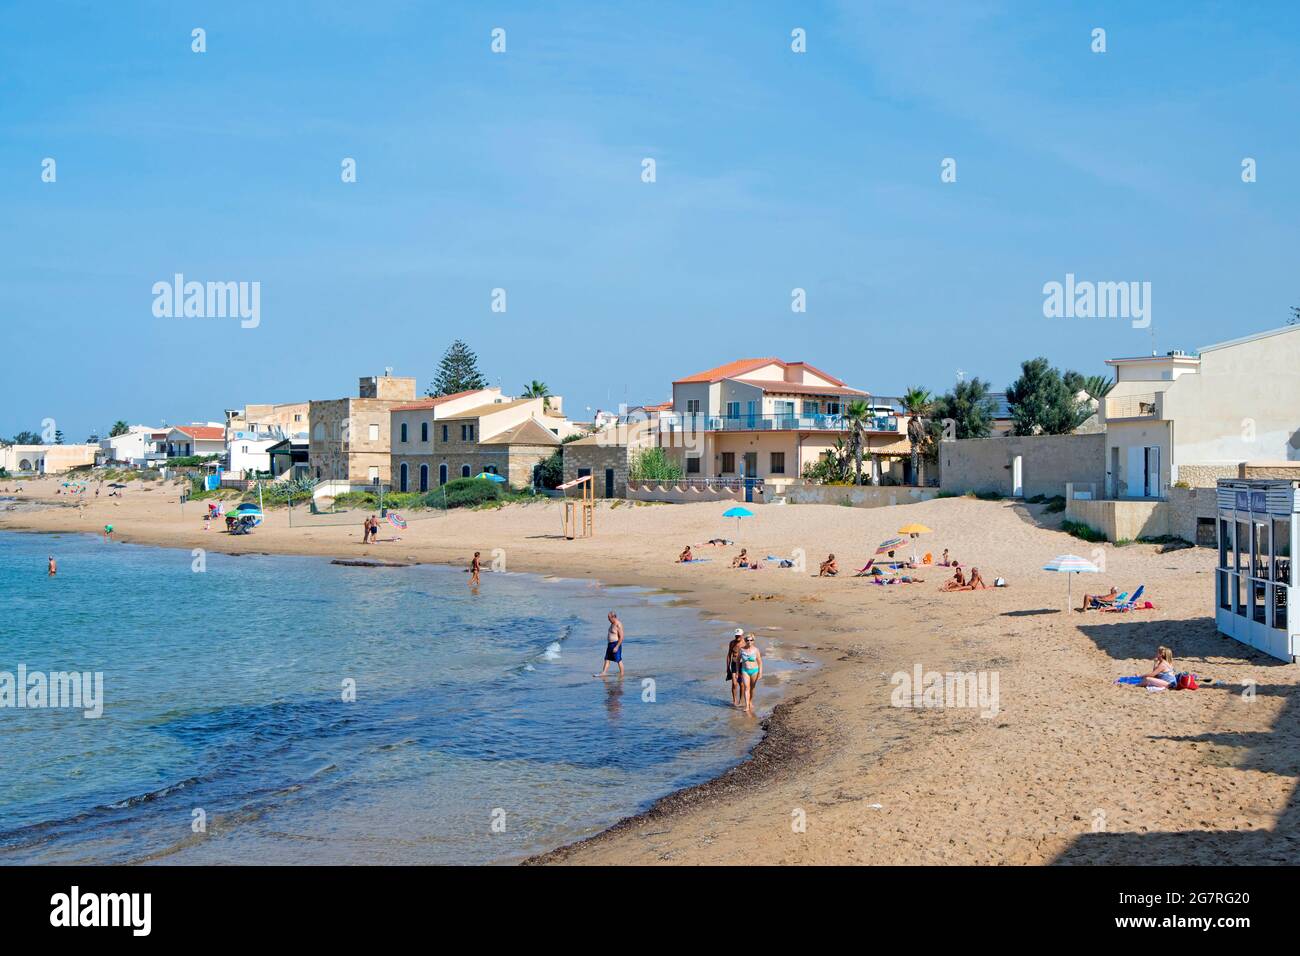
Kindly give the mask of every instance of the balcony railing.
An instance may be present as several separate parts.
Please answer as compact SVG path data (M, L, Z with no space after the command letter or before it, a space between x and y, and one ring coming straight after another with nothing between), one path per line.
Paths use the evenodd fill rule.
M1145 418L1162 418L1162 395L1157 393L1109 397L1106 401L1106 419Z
M852 424L843 415L759 414L734 416L676 415L661 417L661 423L670 423L679 430L698 430L715 432L730 431L772 431L785 430L849 432ZM865 420L863 426L866 431L901 433L897 416L877 416Z

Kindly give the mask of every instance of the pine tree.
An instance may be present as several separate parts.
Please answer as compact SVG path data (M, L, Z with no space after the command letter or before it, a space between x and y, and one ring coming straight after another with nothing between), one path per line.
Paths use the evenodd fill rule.
M432 397L437 397L486 387L486 381L479 370L476 355L462 340L456 339L446 351L440 363L435 379L428 389L427 394Z

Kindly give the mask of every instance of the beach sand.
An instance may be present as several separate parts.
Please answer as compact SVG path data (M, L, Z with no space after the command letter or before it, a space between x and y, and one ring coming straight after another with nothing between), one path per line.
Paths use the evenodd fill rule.
M346 525L290 529L281 510L248 537L202 531L203 502L179 506L176 487L132 485L121 499L92 498L86 508L0 511L0 529L97 532L110 521L123 542L234 552L301 553L373 561L466 563L473 550L502 549L509 569L669 589L719 619L719 663L726 640L722 622L737 621L790 656L806 656L822 665L799 673L750 760L712 782L676 794L591 839L533 860L540 863L809 864L1300 863L1300 809L1295 791L1300 770L1300 668L1273 660L1214 631L1213 550L1087 544L1058 531L1040 506L957 498L875 509L812 505L760 506L740 525L720 517L724 504L663 505L600 502L592 540L563 540L559 504L551 501L413 520L404 532L383 524L380 543L362 546L360 517ZM877 587L863 579L814 577L818 562L833 551L845 573L862 565L880 541L913 520L936 530L920 539L918 553L944 550L1009 588L942 594L943 567L920 571L924 584ZM896 672L911 675L918 664L927 672L984 672L998 679L998 708L894 707ZM1144 585L1155 609L1122 614L1065 612L1066 578L1039 569L1063 551L1105 562L1105 574L1074 576L1074 594ZM1159 644L1173 647L1177 668L1215 677L1220 684L1193 692L1152 692L1112 684L1118 676L1145 672ZM740 545L756 556L804 551L810 571L729 569ZM697 549L709 562L682 566L672 561L681 548L717 536L735 538L737 547ZM26 482L22 498L55 502L56 481Z

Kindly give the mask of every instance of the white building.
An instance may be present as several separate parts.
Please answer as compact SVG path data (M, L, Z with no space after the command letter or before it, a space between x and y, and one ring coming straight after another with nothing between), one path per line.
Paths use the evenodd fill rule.
M176 426L168 430L163 446L167 457L183 457L216 455L223 456L226 448L225 435L225 428L223 424L192 424L194 425Z
M286 440L284 436L277 433L263 432L235 431L226 446L226 467L233 477L242 477L247 473L263 473L271 471L270 449Z
M129 464L134 467L146 467L156 461L164 460L166 456L162 446L166 440L167 430L151 426L133 425L123 434L100 439L99 443L101 460L106 463L119 464Z

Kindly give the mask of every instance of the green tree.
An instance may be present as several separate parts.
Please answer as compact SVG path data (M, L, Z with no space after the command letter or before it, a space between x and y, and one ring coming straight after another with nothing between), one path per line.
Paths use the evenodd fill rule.
M668 457L664 449L659 447L649 447L633 455L629 468L629 478L633 480L679 480L682 476L682 470L680 465Z
M477 357L464 341L457 339L448 348L441 360L436 377L427 390L428 396L437 397L486 387L486 382L478 367Z
M9 443L15 445L37 445L42 444L41 437L38 433L26 430L24 430L13 436Z
M109 433L109 437L115 437L129 433L129 425L123 420L117 420L113 425Z
M912 482L920 484L920 461L930 442L932 434L924 419L933 412L934 400L929 391L917 385L908 389L901 400L905 413L908 417L907 432L911 448L911 460Z
M547 385L543 382L536 380L532 380L524 389L522 393L522 397L529 398L543 398L543 408L549 409L551 393Z
M1088 376L1084 381L1083 390L1093 399L1100 403L1114 387L1115 381L1106 376L1100 375Z
M1069 434L1091 414L1091 409L1075 397L1082 390L1083 378L1076 373L1063 373L1051 366L1046 358L1039 357L1022 363L1022 374L1007 390L1007 399L1010 406L1016 435L1053 434Z
M871 418L871 410L868 404L862 400L854 400L845 407L842 417L848 422L850 430L850 446L854 462L854 485L861 485L862 465L866 423Z
M65 442L63 431L56 429L53 440L53 444L58 445L63 445Z
M989 436L997 406L990 394L990 385L976 376L970 380L956 382L953 389L935 401L933 415L940 420L950 419L954 422L953 435L956 439L984 438Z

